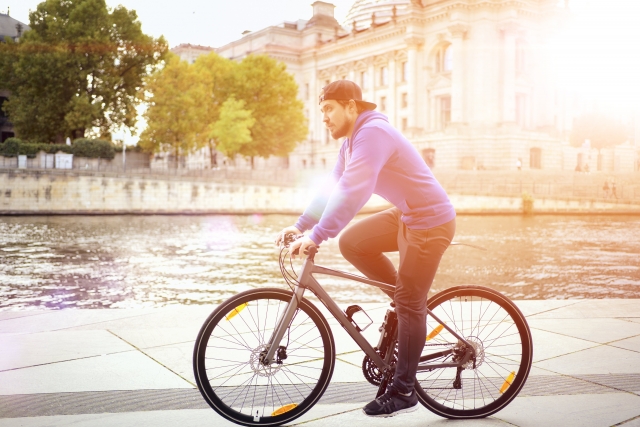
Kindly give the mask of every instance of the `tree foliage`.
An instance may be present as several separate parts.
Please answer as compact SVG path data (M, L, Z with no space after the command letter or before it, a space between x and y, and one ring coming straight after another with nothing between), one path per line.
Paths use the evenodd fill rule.
M217 150L229 157L233 157L236 155L244 152L245 147L253 141L251 131L256 121L251 111L245 109L245 102L241 100L239 101L230 96L222 105L220 109L219 119L211 127L210 135L217 143Z
M170 54L167 60L165 67L150 78L147 89L152 95L148 102L148 107L144 115L148 126L141 135L139 144L143 150L150 152L158 152L169 151L176 155L189 152L199 148L195 137L198 133L199 127L204 120L204 109L199 108L203 90L202 85L196 77L195 69L175 55Z
M621 144L629 139L631 132L631 127L614 118L598 113L579 115L574 121L573 128L570 135L570 143L575 146L580 146L589 139L591 147L598 149L610 147Z
M150 151L178 151L183 153L208 146L229 156L238 155L246 157L284 156L291 152L297 143L306 137L307 129L301 101L297 99L298 88L292 76L286 72L285 65L265 56L248 56L239 63L221 57L215 53L199 57L192 65L173 57L165 67L154 75L148 89L150 94L149 107L145 115L148 126L141 137L141 144L145 150Z
M286 66L265 55L249 55L239 65L239 71L236 75L235 95L237 99L244 100L246 104L246 109L251 110L256 122L251 131L252 142L244 146L240 154L249 157L255 156L266 157L270 155L284 156L291 152L297 143L305 138L307 134L307 124L303 112L303 104L297 97L298 87L292 75L286 72Z
M17 43L9 42L0 47L0 79L5 89L11 90L11 96L5 107L18 135L24 139L43 142L62 141L66 137L84 136L86 130L108 138L112 130L121 126L134 127L136 120L136 106L140 101L139 96L145 85L145 76L162 61L167 51L167 45L163 38L155 39L143 33L135 12L119 6L114 9L108 9L104 0L45 0L29 15L31 31L26 32Z
M0 155L7 157L15 157L19 155L25 155L31 158L35 157L38 152L42 151L50 154L54 154L60 151L80 157L95 158L114 159L116 148L111 142L102 140L94 140L81 138L74 140L71 145L61 144L31 143L25 142L17 138L8 138L4 144L0 144Z

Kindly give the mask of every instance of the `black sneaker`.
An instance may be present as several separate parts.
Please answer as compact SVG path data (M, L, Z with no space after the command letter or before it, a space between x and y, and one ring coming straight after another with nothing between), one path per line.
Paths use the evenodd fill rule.
M385 393L368 404L363 409L363 411L366 415L374 417L389 417L404 413L415 411L418 407L418 400L414 389L410 396L404 396L392 388Z

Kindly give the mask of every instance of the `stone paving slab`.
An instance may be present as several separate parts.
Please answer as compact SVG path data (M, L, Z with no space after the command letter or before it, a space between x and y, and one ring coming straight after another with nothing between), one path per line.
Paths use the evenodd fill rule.
M191 388L191 384L140 352L127 352L43 365L22 369L0 372L0 395L67 392L117 390L129 390L171 388Z
M630 322L622 319L606 318L564 319L560 322L556 319L550 319L533 317L528 319L528 323L531 328L537 330L550 332L565 337L572 337L595 343L609 343L640 335L640 323ZM640 310L638 313L640 317Z
M608 346L599 346L541 361L535 362L535 366L554 372L567 375L596 374L611 374L640 373L640 353L634 351Z
M610 345L620 348L622 348L638 352L640 353L640 336L636 336L634 337L614 342Z
M623 317L636 318L640 317L640 300L634 299L608 299L604 300L581 300L577 303L558 308L554 310L536 314L536 318L546 318L567 319L576 318L581 319L604 318L619 318Z
M67 331L45 332L26 334L0 334L0 371L54 363L80 359L114 353L124 352L133 350L132 347L105 330L96 331ZM33 351L40 348L42 351Z
M537 362L555 358L565 354L579 352L599 345L599 344L567 336L563 336L558 334L539 330L532 328L531 331L534 345L533 352L533 361L537 366ZM544 343L544 345L538 345L538 343Z

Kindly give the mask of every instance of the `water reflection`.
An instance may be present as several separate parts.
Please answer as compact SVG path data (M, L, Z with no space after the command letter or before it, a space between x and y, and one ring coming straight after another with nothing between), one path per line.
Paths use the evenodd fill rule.
M255 216L140 216L80 217L5 217L0 219L0 310L43 307L52 308L79 307L91 308L156 307L171 304L193 304L216 303L238 292L260 286L286 286L279 273L273 240L277 231L294 222L295 217L281 215ZM567 298L640 298L640 217L504 216L464 216L459 218L456 239L483 246L490 250L484 252L466 247L451 247L442 262L432 290L436 291L454 285L472 283L490 286L516 299ZM321 282L337 301L385 301L386 297L377 289L322 276ZM323 245L317 260L319 264L349 271L356 272L340 255L335 240Z

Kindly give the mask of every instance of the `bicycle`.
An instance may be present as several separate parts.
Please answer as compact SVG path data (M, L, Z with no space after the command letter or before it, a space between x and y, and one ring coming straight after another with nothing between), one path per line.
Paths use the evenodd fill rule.
M378 387L378 396L384 393L393 376L397 353L397 318L392 303L385 316L378 344L374 348L361 333L364 329L352 317L363 310L358 306L350 306L343 312L317 281L313 274L330 275L378 287L385 292L393 292L394 286L314 264L317 248L311 247L297 277L290 259L287 267L288 245L294 239L288 235L279 257L281 273L291 290L272 288L248 290L230 298L219 305L205 321L197 337L193 358L194 372L198 388L206 401L221 416L237 424L248 426L275 426L297 419L318 402L330 382L335 364L335 345L330 326L322 313L303 295L308 289L318 298L365 354L362 366L365 379ZM419 402L432 412L450 419L482 418L499 411L515 398L525 383L532 363L532 337L525 317L512 301L490 288L479 286L456 286L440 292L428 299L427 334L418 370L415 388Z

